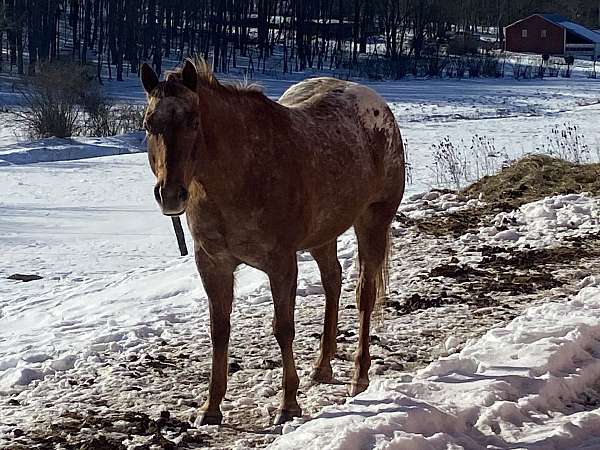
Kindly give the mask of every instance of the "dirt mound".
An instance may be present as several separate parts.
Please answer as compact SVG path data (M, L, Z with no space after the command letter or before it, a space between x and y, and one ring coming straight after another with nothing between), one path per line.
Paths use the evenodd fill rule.
M462 191L463 194L473 198L481 197L483 201L505 210L515 209L524 204L538 200L547 196L562 194L588 192L595 194L600 194L600 164L576 164L543 155L532 155L523 158L505 168L498 174L491 176L486 176Z

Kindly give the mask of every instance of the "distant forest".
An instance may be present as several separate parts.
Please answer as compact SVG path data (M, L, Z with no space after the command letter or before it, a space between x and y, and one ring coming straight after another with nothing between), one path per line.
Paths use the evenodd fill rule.
M556 12L594 28L599 28L600 0L221 0L0 0L0 70L10 69L33 74L42 62L70 58L77 61L95 63L99 74L102 67L108 68L117 80L121 80L125 70L136 72L141 61L150 61L159 73L165 58L177 60L191 54L201 54L210 59L217 71L225 71L236 66L238 57L253 58L259 64L277 52L281 57L282 71L319 67L341 55L354 60L375 47L368 45L377 42L384 50L381 56L394 59L410 54L418 57L429 43L444 39L450 31L471 33L481 31L496 32L498 42L502 42L502 27L533 12Z

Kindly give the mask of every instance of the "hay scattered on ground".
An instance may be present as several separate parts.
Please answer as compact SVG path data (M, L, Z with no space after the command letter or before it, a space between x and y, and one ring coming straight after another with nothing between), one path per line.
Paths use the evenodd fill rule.
M524 204L538 200L548 196L563 194L587 192L596 195L600 194L600 164L576 164L543 155L531 155L517 161L504 169L498 174L484 177L461 192L472 198L478 198L499 209L508 210L514 209Z
M486 176L458 193L467 198L479 199L485 202L484 206L451 213L404 221L408 225L415 225L424 233L436 236L451 235L457 237L469 232L475 232L483 221L503 211L510 211L518 208L522 205L554 195L587 192L593 195L600 195L600 164L577 164L543 155L531 155L518 160L495 175ZM439 190L446 193L450 191Z

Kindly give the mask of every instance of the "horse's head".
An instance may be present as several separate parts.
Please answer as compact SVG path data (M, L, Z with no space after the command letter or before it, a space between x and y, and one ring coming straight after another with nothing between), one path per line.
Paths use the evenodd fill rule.
M171 73L161 83L152 68L145 63L141 69L141 79L148 98L148 105L144 120L144 126L147 132L148 155L151 168L157 179L157 183L154 190L155 197L165 215L173 216L182 214L186 208L195 165L195 147L200 127L200 116L198 96L196 90L198 79L196 68L191 61L187 61L180 73Z

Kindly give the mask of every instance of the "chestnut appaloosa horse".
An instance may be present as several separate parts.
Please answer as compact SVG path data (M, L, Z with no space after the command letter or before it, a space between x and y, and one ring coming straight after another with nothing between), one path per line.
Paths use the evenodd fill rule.
M234 286L234 271L242 262L268 274L274 305L273 331L282 353L283 377L283 398L275 422L280 423L302 414L296 398L299 382L293 357L294 315L297 278L297 251L308 250L318 264L325 293L325 318L320 351L312 377L319 382L332 382L331 359L335 356L339 298L341 289L341 268L337 258L336 238L353 225L357 237L360 272L356 289L360 331L350 395L364 391L369 383L369 332L372 312L377 299L384 296L389 229L403 195L405 182L405 166L402 140L395 118L384 100L371 89L355 83L329 78L308 79L289 88L276 103L255 88L221 84L203 60L187 60L182 68L168 74L162 83L149 65L142 65L141 81L149 99L144 124L147 131L149 162L157 180L155 195L163 214L170 216L185 214L194 240L196 265L208 296L212 345L212 369L208 397L200 412L200 424L221 424L220 404L226 392L228 364L227 357Z

